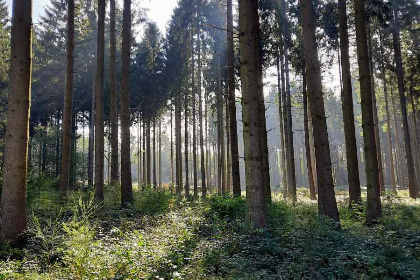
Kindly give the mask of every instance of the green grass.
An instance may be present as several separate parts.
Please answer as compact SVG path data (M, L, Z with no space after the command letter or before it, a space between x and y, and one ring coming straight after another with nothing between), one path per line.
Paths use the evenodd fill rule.
M134 188L135 203L129 209L119 209L118 188L107 186L105 200L101 205L94 202L91 193L72 193L65 204L58 204L58 197L53 183L40 178L29 186L29 229L25 236L25 244L20 248L11 248L6 245L0 246L0 279L256 279L420 279L420 203L406 197L406 192L399 197L388 194L383 198L383 219L374 227L365 227L363 212L353 212L348 209L344 200L340 204L341 228L318 216L316 202L301 196L295 206L276 196L269 208L269 226L266 230L250 231L245 222L245 201L240 198L213 196L204 201L194 202L176 198L168 190L154 190L150 188Z

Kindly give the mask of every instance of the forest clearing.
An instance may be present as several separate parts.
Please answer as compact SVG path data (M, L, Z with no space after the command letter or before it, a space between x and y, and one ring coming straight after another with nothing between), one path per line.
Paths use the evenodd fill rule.
M0 279L260 279L265 280L296 279L420 279L420 126L420 2L416 0L29 0L0 0Z

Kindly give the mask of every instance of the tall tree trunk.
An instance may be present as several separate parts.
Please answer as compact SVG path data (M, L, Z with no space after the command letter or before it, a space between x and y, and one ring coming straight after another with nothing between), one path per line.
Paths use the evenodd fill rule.
M242 84L242 97L243 130L245 161L246 189L246 201L247 207L246 220L255 228L264 228L267 224L267 215L264 184L264 163L264 152L261 144L268 139L261 139L261 135L265 135L260 131L265 127L265 118L261 119L262 112L261 111L264 107L262 73L262 66L260 44L261 37L260 33L258 9L258 0L239 0L239 29L242 32L240 38L241 65L240 71Z
M418 196L418 187L415 181L415 175L413 158L411 145L407 113L404 80L404 73L402 61L401 47L399 26L397 24L397 12L398 11L394 10L394 20L392 28L393 40L393 44L395 59L398 82L398 88L401 110L403 126L404 135L404 139L406 158L408 178L408 184L410 197L416 199Z
M95 90L93 90L92 99L91 109L89 112L89 133L88 154L88 171L87 169L88 177L88 187L90 190L93 188L94 172L94 138L95 132L94 134L95 128Z
M206 124L203 121L203 114L202 109L203 105L202 98L202 76L201 78L202 73L201 50L201 44L200 31L197 35L198 53L198 83L199 105L199 120L200 128L199 126L200 142L200 154L201 176L201 188L202 198L205 198L207 191L206 174L205 153L204 148L203 127ZM199 30L201 30L200 28L199 26Z
M286 193L287 185L287 174L286 165L285 160L286 162L285 147L285 137L283 112L283 104L282 100L283 92L282 86L284 83L284 75L280 75L280 63L282 63L280 59L280 54L281 53L277 52L277 77L278 81L277 85L278 89L278 98L279 106L278 104L279 114L279 130L280 138L281 154L280 163L282 171L282 181L283 189L285 190L284 193Z
M318 209L320 215L324 215L336 221L340 220L335 196L332 174L330 150L323 97L320 67L316 42L315 31L315 23L312 4L312 0L300 0L300 4L301 18L303 30L303 41L307 75L308 79L309 99L311 106L311 114L313 118L314 137L316 161L317 165L318 193Z
M304 122L305 144L306 160L307 166L307 170L308 180L310 195L310 199L314 200L316 199L315 186L313 174L311 153L310 144L309 133L311 133L309 129L308 120L308 105L307 88L306 84L307 82L306 73L306 69L304 69L302 74L303 80L302 88L303 94L303 100L304 118Z
M194 198L197 199L198 197L198 186L197 163L197 137L196 132L197 134L196 123L196 96L195 73L195 57L194 42L194 38L193 33L191 37L192 49L192 72L191 70L192 76L192 126L193 130L192 141L192 145L193 167L192 165L193 173L193 186Z
M359 73L361 96L362 120L362 124L364 140L364 150L366 174L367 200L367 212L366 223L371 224L381 217L382 213L381 206L379 180L379 175L375 137L374 118L372 94L372 87L369 63L369 56L366 31L365 14L365 0L355 0L355 20L356 30L357 52L359 69Z
M147 160L146 145L147 137L146 139L147 131L147 120L144 120L143 118L143 126L142 124L143 130L143 137L142 135L143 141L142 152L143 156L142 160L143 178L143 184L148 184L147 181Z
M111 184L118 184L119 180L118 143L118 113L116 73L116 38L115 15L116 11L115 4L115 0L110 0L110 63L109 69L110 81L110 111L111 133Z
M393 192L394 192L395 195L397 193L397 189L395 177L395 173L394 160L392 140L392 135L390 121L391 123L391 118L389 109L388 92L387 82L386 77L386 73L384 61L384 50L382 36L381 37L380 47L381 57L381 75L383 83L383 87L385 102L386 118L387 130L388 150L389 154L390 174L389 174Z
M162 187L162 144L161 133L162 135L161 126L161 120L159 117L158 128L158 164L159 168L158 169L158 177L159 175L158 186L161 187Z
M4 241L18 241L19 236L26 230L26 197L28 142L31 87L32 45L32 1L24 0L14 0L13 4L11 38L10 73L7 119L7 126L5 136L4 163L3 168L3 183L1 197L1 230L4 237Z
M57 111L56 116L56 132L55 151L55 175L56 177L59 176L61 171L60 167L61 163L60 150L60 111Z
M283 196L288 198L289 194L289 186L290 182L289 173L289 166L287 163L289 160L289 155L288 151L289 147L289 138L287 135L288 131L287 127L286 98L286 87L285 76L284 53L284 49L281 45L280 50L280 58L281 78L282 90L281 94L282 112L282 117L281 115L282 121L283 126L282 126L284 138L284 142L285 164L285 173L283 179Z
M229 102L228 97L229 99L228 93L225 97L225 120L226 140L226 192L229 193L231 192L231 178L232 172L231 174L232 167L230 151L230 125L229 106Z
M131 39L131 0L124 0L123 18L122 47L121 90L121 205L124 206L128 203L132 203L133 201L132 179L131 172L130 142L130 76L131 70L130 61Z
M138 145L137 149L138 159L138 186L140 186L142 181L142 177L141 174L142 168L141 164L142 160L141 141L141 121L140 116L139 114L138 121Z
M152 149L153 165L152 164L153 171L152 169L153 175L153 186L156 187L157 187L157 165L156 146L156 117L154 117L153 120L153 134Z
M395 98L396 97L393 91L392 82L391 84L391 98L393 115L394 123L395 146L396 148L395 160L396 166L395 164L396 170L396 174L397 184L402 184L403 180L401 175L401 171L402 167L399 163L399 159L401 155L400 146L400 136L399 131L400 133L400 128L398 124L397 114L397 110Z
M104 66L104 58L105 38L104 34L105 24L105 12L106 0L98 0L98 18L97 53L97 66L95 82L95 154L95 198L102 201L104 198L104 148L104 121L103 112L104 108L103 101Z
M234 197L241 197L240 176L239 161L238 138L237 128L236 109L235 86L234 49L234 43L233 16L233 9L232 0L227 0L227 30L228 52L228 102L229 108L230 146L230 150L232 171L232 187Z
M172 189L175 183L174 168L174 162L173 141L173 106L172 101L171 99L170 114L170 148L171 166L171 189Z
M184 187L185 191L185 195L188 199L190 196L189 175L189 156L188 151L189 153L188 139L189 135L188 134L188 95L186 91L185 95L184 106L184 123L185 129L184 134L185 140L184 138L185 158L185 185Z
M147 140L146 149L146 158L147 156L146 165L146 184L149 185L150 185L152 181L151 178L151 173L152 175L151 168L152 164L151 163L151 133L150 128L151 126L150 121L151 123L150 118L147 121L147 128L146 126L147 131L146 142Z
M74 0L68 0L67 30L66 54L67 56L66 81L66 87L64 100L62 132L62 157L61 164L60 187L60 195L63 199L69 188L70 168L71 138L71 130L72 102L73 89L74 55Z
M377 109L377 102L375 84L374 67L372 43L371 27L368 24L367 29L368 45L369 59L370 67L371 81L371 85L373 104L374 127L375 129L375 137L377 156L378 163L379 181L380 192L384 194L385 188L383 170L382 155L381 148L381 144L379 132L379 121Z
M220 55L218 54L218 72L217 107L217 120L218 142L218 183L219 193L225 193L226 189L225 182L225 150L224 139L223 116L223 105L221 73Z
M359 173L358 164L357 149L354 120L353 99L350 64L347 13L346 0L338 0L339 16L339 23L341 59L342 77L343 86L341 94L344 128L348 178L349 190L349 199L350 207L355 203L359 204L361 201L361 193Z
M176 150L175 148L176 156L176 193L177 195L181 195L183 183L182 176L182 165L181 136L181 107L180 102L181 96L180 98L179 93L177 93L175 97L175 138Z

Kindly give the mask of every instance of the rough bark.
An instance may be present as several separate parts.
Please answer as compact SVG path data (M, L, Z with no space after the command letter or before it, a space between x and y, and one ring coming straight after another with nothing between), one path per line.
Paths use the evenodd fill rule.
M128 203L133 203L133 198L131 168L130 145L130 74L131 70L130 61L131 39L131 0L124 0L123 18L122 47L121 90L121 205L124 206Z
M13 4L11 38L10 72L7 119L7 126L5 136L4 160L3 169L3 183L1 197L1 231L4 238L2 241L16 242L20 236L26 229L26 200L27 168L29 121L30 110L32 53L32 1L24 0L14 0Z
M115 15L115 0L110 0L110 63L109 67L110 91L110 111L111 133L111 184L119 184L119 175L118 134L118 110L116 72L116 38Z
M341 57L342 81L343 86L342 89L341 96L343 115L344 129L346 153L349 190L349 198L350 208L354 203L359 204L361 201L361 193L359 173L358 164L357 149L354 120L353 99L350 64L349 49L349 39L348 32L347 13L346 0L338 0L339 16L339 25Z
M63 199L69 188L70 168L71 138L71 128L72 106L74 59L74 0L68 0L67 29L66 55L67 57L66 80L66 84L64 100L62 131L62 157L61 164L60 187L60 195Z
M303 40L306 69L308 81L308 94L311 107L311 114L313 118L314 137L315 153L317 166L318 192L318 206L319 214L330 218L336 221L340 220L335 196L332 174L330 150L329 143L326 120L322 88L320 66L315 34L315 23L312 4L312 0L300 0L300 4L301 18L303 30Z
M232 171L232 185L233 195L237 197L241 196L240 177L239 161L238 138L237 127L236 110L235 87L235 76L234 59L233 16L232 0L227 0L227 30L228 52L228 94L229 106L230 146L230 150Z
M258 0L239 0L239 30L241 30L240 41L241 65L240 70L242 85L242 102L244 149L246 185L246 201L247 207L246 220L255 228L264 228L267 224L267 214L264 187L263 169L264 153L260 146L263 141L267 141L267 139L261 139L262 134L261 130L265 125L265 118L261 124L261 111L264 107L262 73L262 66L260 44L260 33L258 9Z
M361 97L362 120L362 124L364 140L364 151L366 175L367 203L366 223L371 224L380 218L382 214L380 196L379 175L375 137L374 118L372 94L372 87L370 70L365 18L365 0L355 0L355 19L356 31L357 51L359 70L359 74Z
M102 201L104 198L104 119L103 112L104 108L103 99L104 69L104 58L105 38L104 34L105 24L105 12L106 0L98 0L98 21L97 44L97 65L95 81L95 179L94 177L95 185L95 198Z
M416 199L418 196L418 187L415 181L415 174L412 150L410 139L410 135L408 122L406 101L404 79L404 72L402 62L400 35L399 27L396 22L397 22L397 13L394 9L394 23L392 29L393 40L393 44L395 59L398 82L398 88L401 110L402 119L404 136L405 152L406 157L408 181L409 193L410 197Z

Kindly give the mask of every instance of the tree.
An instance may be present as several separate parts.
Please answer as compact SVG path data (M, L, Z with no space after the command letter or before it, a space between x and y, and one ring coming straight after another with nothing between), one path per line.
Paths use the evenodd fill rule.
M261 52L259 43L260 39L259 19L258 10L258 0L239 0L239 30L241 30L240 43L240 58L241 64L240 71L242 87L242 106L245 165L247 208L247 220L255 228L264 228L267 224L267 214L264 190L263 167L264 153L260 144L268 139L261 139L262 134L262 129L265 129L265 119L261 120L261 111L264 107L263 93Z
M1 230L6 242L7 241L15 242L26 229L26 202L27 168L28 143L31 85L32 47L32 1L20 0L14 0L12 18L11 43L10 68L10 74L8 104L7 123L5 138L5 148L3 174L3 184L1 198Z
M95 198L102 201L104 198L104 148L104 119L103 112L104 108L103 99L104 69L105 35L104 31L105 27L105 12L106 0L98 0L98 15L97 50L97 66L95 80Z
M63 197L68 190L69 186L70 165L71 137L71 128L72 106L73 82L74 60L74 0L68 0L67 31L67 58L66 81L66 88L65 93L63 113L62 140L62 160L61 165L60 188L60 195Z
M130 146L130 69L131 32L131 0L124 0L122 43L122 52L121 97L121 205L125 207L127 203L132 203L133 201L131 169Z
M362 123L364 143L364 150L366 174L367 200L366 224L371 224L380 218L382 213L381 206L380 195L379 176L374 124L371 76L370 72L368 48L366 31L365 12L365 0L355 0L354 4L355 14L356 35L357 47L357 53L359 69L359 74L361 97L362 119Z
M339 25L341 58L342 80L342 90L341 95L343 115L346 152L349 192L349 198L350 206L355 203L360 203L361 197L361 192L359 175L358 164L357 150L354 121L353 100L351 75L349 51L349 43L348 32L346 0L338 0L339 18Z
M116 38L115 15L115 0L110 0L110 67L109 72L110 86L110 105L111 139L111 184L117 184L119 181L119 166L118 143L118 96L117 91L116 68Z
M315 153L317 169L318 201L318 206L319 214L330 218L338 222L339 217L337 205L335 197L333 180L332 175L331 160L329 143L322 88L321 75L315 33L315 29L312 0L300 0L300 7L303 35L303 42L306 68L308 83L308 94L312 119L313 123L314 135Z
M233 19L233 15L232 0L227 0L227 29L228 51L228 99L229 115L230 135L229 133L230 141L230 150L232 170L232 181L233 195L237 197L241 196L240 180L239 161L238 138L237 130L236 109L235 86L234 49L234 40Z

